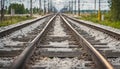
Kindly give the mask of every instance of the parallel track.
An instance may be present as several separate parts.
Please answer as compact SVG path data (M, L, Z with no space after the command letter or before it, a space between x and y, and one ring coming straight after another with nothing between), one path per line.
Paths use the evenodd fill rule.
M109 62L113 65L115 69L119 69L120 67L120 63L119 61L120 57L119 59L120 55L119 56L120 52L119 50L120 44L120 39L119 41L120 34L116 32L108 30L104 28L94 25L79 21L78 19L73 18L66 15L64 15L65 19L80 33L82 32L86 33L81 35L92 44L94 48L96 48ZM86 35L87 34L89 35Z
M2 31L0 31L0 38L1 38L10 34L13 32L25 27L30 25L36 22L45 18L53 15L54 14L51 14L44 16L40 18L39 18L27 23L15 26Z
M67 58L71 57L72 58L77 57L84 55L86 58L79 59L81 60L83 59L85 61L89 61L93 63L89 63L90 65L89 64L90 69L114 69L112 65L96 50L90 42L84 38L81 34L85 34L82 31L80 35L68 22L64 17L58 14L58 15L53 16L44 28L39 34L27 47L17 58L13 63L11 66L11 69L23 69L21 68L28 69L26 68L30 69L33 65L33 69L38 69L34 67L34 63L36 66L36 61L39 60L40 57L49 57L47 58L53 57L51 58L55 57L62 58L60 57L64 58L69 57ZM51 29L52 25L54 28L54 21L56 24L57 20L56 19L62 20L62 23L64 24L60 24L64 27L64 31L68 34L64 36L66 37L58 37L54 35L55 36L51 36L51 32L54 31L52 32L56 31ZM71 45L71 44L66 47L66 45L61 45L64 47L62 47L58 45L54 46L56 47L49 45L43 45L46 44L49 42L55 42L55 40L58 42L60 42L64 40L66 40L74 42L77 44L77 48L76 45L75 45ZM72 51L70 50L74 51L72 50L76 48L78 49L77 51L79 52L76 52L76 49L75 52L71 52L74 54L68 54ZM59 52L59 50L63 49L61 50L64 50ZM67 49L69 52L66 53ZM60 17L61 19L57 18ZM40 67L39 64L38 67ZM71 35L71 39L70 37ZM73 43L71 43L73 44L75 44ZM45 48L45 52L44 50ZM52 49L52 53L51 51Z
M89 24L82 22L76 19L63 14L64 16L74 21L86 26L94 29L105 33L118 40L120 40L120 34L117 33L106 29L104 29L100 27Z
M35 19L27 23L23 23L15 26L13 28L13 26L5 30L0 32L0 68L4 69L8 69L10 65L14 60L15 58L16 60L17 56L21 54L21 53L30 43L37 35L41 30L42 32L42 29L46 24L48 21L53 15L54 14L51 14L44 16L40 18Z

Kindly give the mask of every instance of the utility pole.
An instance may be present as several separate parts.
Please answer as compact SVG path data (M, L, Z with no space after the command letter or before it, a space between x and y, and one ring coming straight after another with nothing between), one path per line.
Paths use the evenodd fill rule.
M100 1L100 0L99 1L99 5L98 16L98 20L101 21L101 9L100 6L101 8Z
M70 12L72 15L72 1L70 1Z
M100 0L99 1L99 11L101 8L100 9L101 4L100 6Z
M45 5L46 1L44 0L44 14L46 14L46 9Z
M94 9L95 11L94 12L96 13L96 0L95 0L94 5Z
M78 14L80 17L80 0L78 0Z
M30 15L32 18L33 14L32 4L32 0L30 0Z
M74 10L73 9L74 8L73 5L73 0L72 0L72 15Z
M4 6L5 0L1 0L1 22L4 18Z
M41 0L39 0L39 14L41 15L42 10L41 7Z
M69 3L69 14L71 10L70 5L70 0Z
M52 0L50 0L50 12L52 12Z
M50 10L50 14L52 11L52 0L50 0L50 9L49 7Z
M75 16L76 14L76 0L75 1Z
M49 12L49 0L48 1L48 14Z
M0 2L1 5L1 23L2 21L2 0L0 1L1 3Z

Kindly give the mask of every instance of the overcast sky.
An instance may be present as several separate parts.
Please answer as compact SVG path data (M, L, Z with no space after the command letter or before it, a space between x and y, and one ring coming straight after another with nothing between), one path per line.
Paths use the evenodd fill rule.
M95 0L80 0L81 4L80 2L80 6L81 10L94 10L95 9L94 5L95 7ZM73 0L71 0L56 0L57 3L56 4L57 8L60 9L64 7L64 6L70 4L67 2L71 1ZM101 2L101 9L104 10L109 10L109 7L108 0L100 0ZM99 2L98 4L99 0L96 0L96 8L97 10L99 6ZM77 3L76 7L78 7L78 3ZM74 0L72 1L75 1L75 0ZM78 0L76 0L77 1L78 2ZM73 7L73 9L74 9L74 8Z
M82 2L80 4L81 10L94 10L95 9L94 6L94 2L95 0L80 0ZM59 10L63 8L64 6L68 6L68 2L71 1L73 0L71 0L52 0L55 7ZM15 3L13 2L20 3L24 3L25 7L25 8L29 8L30 6L30 0L8 0L10 1L5 3L8 5L11 3ZM101 9L104 10L109 10L108 4L109 5L107 1L108 0L101 0L99 1L101 1ZM39 0L33 0L33 7L39 7ZM98 9L98 2L99 0L98 0L95 1L97 2L96 5L96 9ZM41 1L44 1L45 0L41 0ZM79 0L76 0L77 2ZM44 7L42 6L42 9ZM76 1L75 0L74 0L72 1ZM43 6L43 3L43 2L42 3ZM48 0L46 0L46 1L47 1ZM47 5L47 2L46 3ZM76 6L77 8L77 5Z

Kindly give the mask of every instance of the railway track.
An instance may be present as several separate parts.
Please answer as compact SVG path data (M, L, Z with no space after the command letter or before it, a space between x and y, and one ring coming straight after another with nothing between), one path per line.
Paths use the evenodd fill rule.
M23 23L25 24L20 24L19 26L19 24L15 26L8 28L4 30L0 31L0 38L4 38L3 37L8 35L16 31L21 29L34 23L45 18L53 15L54 14L48 14L50 15L46 15L40 18L35 19L29 22Z
M14 26L15 27L11 27L7 29L0 32L0 69L8 69L11 64L14 60L15 58L16 60L17 56L21 54L21 53L29 44L37 35L43 28L49 20L53 14L51 15L47 15L40 18L34 20L30 22Z
M86 23L82 22L78 20L65 15L64 16L69 23L80 33L83 32L86 34L82 34L83 37L89 41L87 42L90 42L93 46L95 48L113 65L115 69L119 69L120 68L120 64L119 59L120 61L120 54L119 56L120 52L119 50L120 42L119 38L120 34L106 29L93 25Z
M114 68L102 54L95 49L93 45L103 45L105 44L96 41L91 37L88 36L90 35L83 31L79 32L77 32L75 28L70 25L68 21L62 16L58 14L56 14L56 15L52 17L40 33L36 36L34 40L32 40L30 44L25 49L13 62L13 63L10 68L13 69L49 69L114 69Z
M74 18L72 18L64 14L63 13L64 16L74 21L86 26L91 28L105 33L118 40L120 40L120 34L113 31L102 28L97 26L85 23L78 20Z

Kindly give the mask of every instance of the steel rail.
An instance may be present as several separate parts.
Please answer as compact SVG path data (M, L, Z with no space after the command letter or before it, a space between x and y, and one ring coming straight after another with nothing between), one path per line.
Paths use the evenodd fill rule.
M93 25L82 22L79 20L68 16L64 14L61 14L68 18L81 24L86 26L97 30L105 33L109 35L118 40L120 40L120 34L106 29Z
M10 34L11 33L15 31L25 27L31 24L33 24L33 23L45 18L54 14L48 14L50 15L46 15L40 18L34 20L30 22L25 23L14 27L12 27L8 29L1 31L0 32L0 38Z
M61 17L68 27L69 29L73 31L72 33L74 34L79 42L79 43L87 52L88 53L90 54L95 63L98 67L100 69L113 69L115 68L111 65L113 64L110 64L98 51L92 46L94 45L92 45L81 35L73 28L65 18L61 15Z
M11 69L21 69L25 68L25 65L34 52L36 48L36 46L39 42L39 40L40 42L42 37L43 37L47 30L49 26L50 24L51 26L52 21L53 21L57 14L53 16L46 25L43 29L35 38L36 39L33 39L31 43L30 42L29 46L27 46L23 52L16 58L18 59L15 59L15 60L12 64L10 68Z

